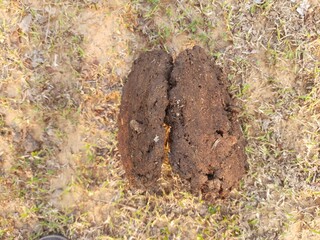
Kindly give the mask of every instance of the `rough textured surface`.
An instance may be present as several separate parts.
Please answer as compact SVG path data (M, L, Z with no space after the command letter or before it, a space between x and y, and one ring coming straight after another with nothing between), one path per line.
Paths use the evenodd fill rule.
M178 173L182 178L191 182L193 192L201 191L207 198L226 196L239 181L245 172L246 158L244 152L244 142L239 123L233 111L232 101L223 83L221 71L216 67L213 62L199 46L182 52L177 58L173 67L171 57L164 52L156 51L145 53L134 63L133 69L129 76L128 81L124 86L119 119L119 148L127 175L131 183L139 186L154 187L161 173L161 166L164 156L165 131L163 125L165 121L171 128L169 143L170 147L170 154L169 159L174 171Z
M167 111L167 122L171 126L170 141L170 162L174 170L184 179L190 181L193 191L202 191L208 198L210 195L223 197L236 185L245 172L245 168L246 160L244 152L244 142L241 131L239 122L232 111L232 105L230 97L220 77L221 73L200 47L195 47L191 50L187 50L181 53L176 59L170 80L169 100L170 102Z
M163 51L154 51L144 53L134 62L132 71L129 76L128 80L124 86L119 117L119 132L118 137L119 143L118 147L121 154L121 158L125 168L126 174L132 184L139 186L150 187L154 187L161 173L161 167L164 155L165 130L163 125L165 116L165 111L168 104L168 98L167 94L168 88L168 80L172 67L172 58Z

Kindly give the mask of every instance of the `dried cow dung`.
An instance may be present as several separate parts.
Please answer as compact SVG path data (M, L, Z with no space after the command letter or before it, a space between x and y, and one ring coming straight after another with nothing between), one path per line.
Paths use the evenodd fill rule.
M192 190L196 192L201 191L208 197L224 196L236 185L245 172L246 160L244 152L245 144L237 117L233 111L232 101L221 78L221 72L199 46L183 52L177 57L173 67L171 56L162 51L154 51L142 54L135 63L123 90L119 119L119 149L126 173L131 183L139 186L154 187L161 174L161 167L164 156L165 130L163 126L164 122L171 127L169 142L170 149L169 158L173 171L177 172L182 178L191 182Z
M204 194L212 194L214 197L218 195L222 197L228 193L232 187L236 185L245 172L246 158L244 152L244 141L238 120L232 110L232 105L230 97L222 81L220 71L200 47L195 47L191 50L187 50L181 53L176 59L170 80L169 101L169 106L167 112L167 121L171 128L169 143L170 147L170 162L173 168L182 178L190 181L192 189L195 191L201 190Z
M168 98L167 94L168 88L168 81L172 68L172 57L163 51L154 51L144 53L134 62L133 68L123 89L122 101L120 107L119 122L118 145L124 167L128 178L131 183L138 186L144 186L149 188L155 186L157 180L161 174L161 167L164 156L164 152L165 130L163 126L164 122L166 108L168 104Z

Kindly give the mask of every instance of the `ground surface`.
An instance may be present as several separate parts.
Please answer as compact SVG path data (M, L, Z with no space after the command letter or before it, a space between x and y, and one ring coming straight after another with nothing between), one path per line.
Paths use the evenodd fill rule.
M248 1L223 0L209 1L134 0L94 1L13 1L1 0L0 5L0 134L0 239L34 239L48 232L60 232L74 239L199 239L319 239L320 219L320 178L319 174L320 110L320 38L320 8L318 0ZM250 170L237 191L232 192L230 200L209 204L188 193L187 188L164 166L161 183L162 197L129 188L116 148L116 124L122 86L134 60L142 50L164 48L175 57L180 51L195 45L202 45L228 75L230 91L240 103L242 127L248 144L246 150Z

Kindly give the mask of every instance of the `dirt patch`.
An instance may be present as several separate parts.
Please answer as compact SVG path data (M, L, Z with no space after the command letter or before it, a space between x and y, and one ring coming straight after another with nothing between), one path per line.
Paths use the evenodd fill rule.
M172 72L171 58L167 54L158 51L143 54L134 65L128 81L125 85L120 109L119 132L119 148L125 168L131 182L135 182L135 178L144 185L154 185L155 181L160 177L161 167L164 155L164 148L165 138L163 125L166 115L166 122L171 128L169 143L170 147L170 154L169 159L174 171L178 173L182 178L191 182L192 190L196 192L200 190L207 195L224 196L236 185L245 172L246 158L244 152L245 143L241 132L240 125L236 117L232 101L223 83L221 72L200 47L195 47L191 50L185 50L177 58ZM168 95L164 92L169 87Z
M206 194L220 195L224 196L234 187L245 173L246 158L244 152L244 140L240 129L240 125L233 110L232 102L221 79L221 72L200 47L195 47L191 50L187 50L183 52L177 57L170 80L170 85L169 98L170 102L168 110L168 123L171 127L170 146L171 153L169 158L174 171L178 172L182 178L190 181L193 191L201 190Z
M172 67L172 58L163 51L153 51L142 54L139 59L134 62L133 68L123 89L122 102L120 109L119 122L119 150L122 156L122 161L126 170L127 176L131 182L135 185L153 186L161 174L161 167L164 155L165 130L163 124L164 124L165 112L168 102L167 92L168 88L168 80Z

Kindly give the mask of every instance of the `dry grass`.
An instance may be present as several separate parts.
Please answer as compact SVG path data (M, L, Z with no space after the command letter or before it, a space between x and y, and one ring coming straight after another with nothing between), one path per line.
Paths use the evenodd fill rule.
M0 206L0 239L36 239L47 233L58 232L75 239L320 239L320 233L320 51L320 6L317 0L309 0L309 6L304 15L300 15L303 0L289 1L264 0L262 4L254 4L260 1L210 0L170 0L44 1L32 0L18 1L0 0ZM116 146L116 121L122 86L133 61L142 50L164 48L175 56L182 50L196 44L203 46L216 60L228 75L230 90L239 102L244 133L248 142L247 151L250 170L238 189L234 191L229 200L210 203L202 201L200 196L192 196L185 185L164 166L162 184L163 194L158 196L130 188L125 179Z

